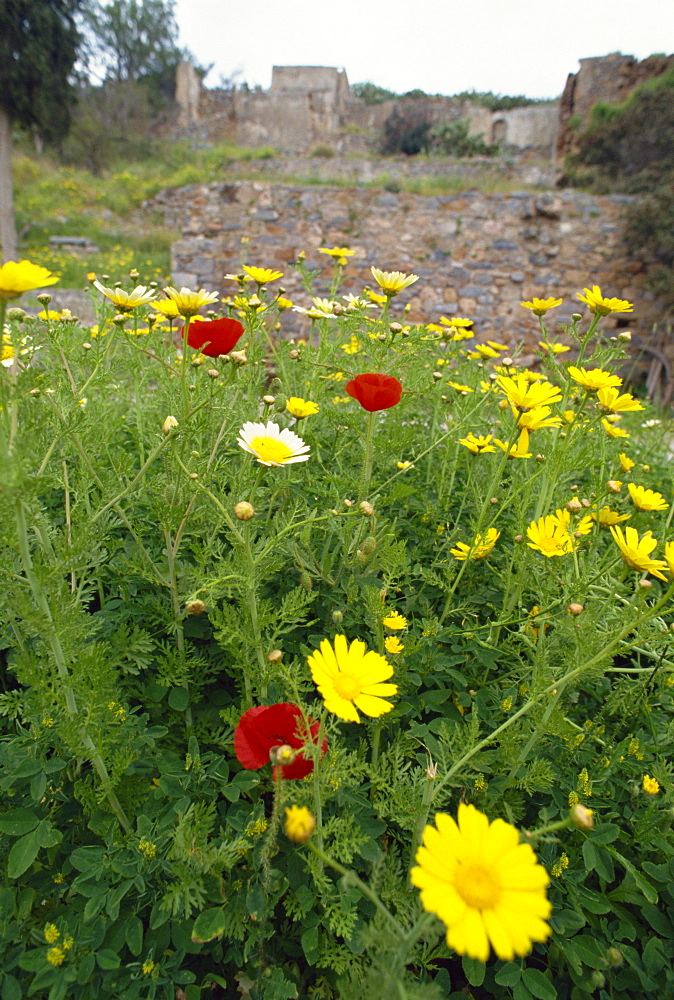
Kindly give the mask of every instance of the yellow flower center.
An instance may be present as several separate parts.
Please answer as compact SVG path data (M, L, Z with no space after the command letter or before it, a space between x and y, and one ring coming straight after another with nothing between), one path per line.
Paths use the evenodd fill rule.
M360 681L354 674L341 672L334 677L334 689L340 697L353 702L361 693L361 685Z
M274 436L257 436L253 438L250 444L251 447L262 461L282 464L293 455L293 450L284 442Z
M491 909L497 906L501 897L501 885L493 869L484 866L477 863L470 863L457 865L455 876L455 889L466 905L474 909Z

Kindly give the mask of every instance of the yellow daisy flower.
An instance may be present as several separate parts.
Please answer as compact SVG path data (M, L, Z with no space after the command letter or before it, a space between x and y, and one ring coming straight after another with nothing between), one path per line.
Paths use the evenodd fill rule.
M552 412L550 407L544 406L520 413L518 421L518 427L525 428L530 432L544 428L556 428L562 425L562 419L557 416L549 416Z
M451 381L447 381L447 385L454 389L458 392L465 394L475 391L469 386Z
M484 535L476 535L473 545L471 546L461 542L456 543L456 547L450 550L455 559L460 561L464 561L468 559L479 561L487 558L490 554L500 536L500 532L494 528L490 528Z
M387 628L394 630L401 630L406 628L408 623L406 618L397 612L392 612L382 619L382 624Z
M421 890L421 903L424 909L438 916L447 927L447 945L457 953L482 961L488 960L491 946L499 958L506 961L528 954L534 942L544 942L551 933L547 920L552 908L545 895L550 879L529 844L521 843L517 828L499 818L492 822L472 805L459 803L457 822L447 814L437 813L434 826L426 825L423 834L423 843L416 855L417 864L410 873L412 884Z
M618 388L608 387L597 390L597 398L599 403L604 411L614 413L628 412L644 410L646 408L629 393L620 394Z
M552 353L554 355L556 355L567 352L572 349L571 347L560 343L547 343L538 341L538 346L542 349Z
M318 252L329 256L333 258L339 266L345 266L347 263L347 258L354 255L356 251L345 247L336 247L336 246L330 249L326 248L319 248Z
M155 312L158 312L168 319L176 319L180 314L176 302L170 298L153 301L152 307Z
M287 400L286 407L287 411L293 416L298 419L302 419L308 416L319 412L319 408L316 403L299 397L291 397Z
M301 438L288 428L280 429L278 424L271 422L266 424L253 422L245 422L241 430L237 442L240 447L254 456L260 464L267 466L280 466L309 460L310 447Z
M532 453L529 450L529 433L527 429L523 428L516 443L510 445L508 457L511 459L520 458L530 458ZM508 448L508 443L495 437L494 442L504 453Z
M0 266L0 301L7 301L20 297L25 291L31 291L51 285L59 281L59 277L52 274L47 268L33 264L27 260L17 261L8 261Z
M605 418L600 421L602 425L609 436L615 438L630 438L630 434L626 431Z
M628 519L632 515L626 514L622 514L612 510L607 504L597 511L593 512L590 516L602 526L609 527Z
M554 515L547 515L536 521L532 521L527 529L527 536L530 540L526 545L548 557L563 556L573 551L573 543L571 537L566 529Z
M375 280L387 297L391 297L397 294L418 280L418 276L413 274L407 275L402 272L397 271L389 272L382 271L375 267L371 267L371 272Z
M530 301L524 301L520 302L520 305L525 308L530 309L536 316L543 316L547 311L560 305L564 301L560 298L557 299L553 297L543 300L535 297Z
M596 391L603 388L622 386L622 379L617 376L598 368L588 370L570 365L567 370L572 379L589 391Z
M627 473L634 467L636 463L624 453L620 453L619 456L620 468L622 473Z
M549 405L562 399L561 389L546 381L531 382L523 373L513 377L499 375L495 382L513 405L520 411L532 410L544 405Z
M628 483L628 490L633 503L640 511L663 511L668 509L669 505L661 493L636 485L632 483Z
M606 298L602 296L600 287L595 284L591 290L586 288L582 289L585 294L577 293L577 298L581 301L587 304L593 314L600 316L604 316L613 313L620 313L631 312L633 309L633 305L627 301L616 298Z
M106 297L114 304L118 311L123 313L131 312L136 308L153 300L155 293L154 289L149 289L145 286L138 286L130 292L127 292L121 288L110 288L101 284L97 279L91 283Z
M480 436L469 432L465 438L459 439L459 443L465 446L473 454L478 455L488 453L494 453L496 450L494 446L489 443L492 441L492 435Z
M650 558L650 554L657 545L657 539L653 538L651 531L647 531L640 540L637 530L633 527L627 526L624 533L620 527L611 525L610 530L613 537L620 550L623 560L628 567L642 573L649 573L664 581L668 580L662 571L668 564L664 561Z
M377 718L391 711L394 706L384 698L397 694L397 684L385 683L393 674L393 669L384 657L372 650L368 651L365 643L355 638L349 647L345 635L335 635L334 648L326 638L321 642L320 649L309 656L308 661L312 676L327 710L345 721L361 722L357 710L370 717Z
M395 636L387 636L384 641L384 645L387 653L394 655L401 653L404 649L404 644Z
M283 276L283 272L271 269L253 266L243 265L241 270L259 285L264 285Z
M167 286L163 290L167 296L175 302L179 314L187 318L191 318L204 306L218 301L218 292L208 292L203 289L194 292L183 286L179 291L171 286Z

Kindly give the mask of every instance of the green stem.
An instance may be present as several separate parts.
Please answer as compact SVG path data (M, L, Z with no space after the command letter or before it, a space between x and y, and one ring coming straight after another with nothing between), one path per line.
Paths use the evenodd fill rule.
M187 666L185 654L186 650L184 635L182 610L180 604L177 580L176 550L172 542L170 531L165 528L164 533L169 574L168 579L168 585L170 592L176 632L176 642L183 666ZM193 719L189 697L190 693L189 682L185 681L180 686L186 691L188 698L188 703L185 713L185 722L188 735L193 732Z
M249 576L247 583L247 601L251 622L254 647L256 655L260 677L259 681L260 699L265 700L267 696L267 689L266 676L268 668L264 655L258 617L257 594L257 577L255 561L252 550L249 527L247 524L244 528L244 550ZM245 694L247 705L252 705L252 690L250 677L244 665L244 680Z
M365 442L365 453L359 494L361 499L366 498L372 474L373 458L374 427L375 425L375 412L370 412L367 426Z
M47 597L35 572L29 544L27 527L22 500L16 500L14 507L19 549L26 578L30 586L34 601L44 620L43 629L55 663L65 697L67 711L72 721L76 724L78 735L103 786L106 790L105 794L111 809L126 833L131 833L131 825L115 793L111 787L111 780L105 764L100 755L79 714L64 652Z

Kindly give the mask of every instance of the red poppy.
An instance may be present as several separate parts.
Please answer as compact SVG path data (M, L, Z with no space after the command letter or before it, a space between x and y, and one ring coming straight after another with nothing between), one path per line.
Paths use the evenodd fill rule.
M356 399L365 410L373 412L391 408L399 403L404 389L401 384L395 377L376 373L366 373L358 375L346 384L345 389L348 395Z
M188 345L209 357L215 357L227 354L234 348L244 331L244 327L239 321L232 318L226 317L214 320L191 321L188 333Z
M292 779L300 779L313 772L314 764L312 758L305 758L302 753L306 740L299 735L305 728L300 708L292 703L280 703L269 706L255 706L243 713L234 733L234 747L237 760L247 769L259 769L270 762L270 750L285 744L299 751L293 762L282 767L282 777ZM311 738L315 743L319 728L319 722L309 718ZM327 741L324 737L320 755L326 754Z

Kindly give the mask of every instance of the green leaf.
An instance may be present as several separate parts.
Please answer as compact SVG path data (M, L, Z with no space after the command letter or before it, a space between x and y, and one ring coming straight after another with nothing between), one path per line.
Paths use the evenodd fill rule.
M30 786L30 795L34 802L39 803L44 796L46 785L46 775L43 771L33 777Z
M621 835L621 828L616 824L610 823L606 823L598 826L592 831L589 838L594 844L605 845L614 841Z
M286 979L282 970L278 968L273 968L270 978L265 981L264 990L264 996L265 1000L294 1000L298 997L297 988L295 984Z
M531 994L521 981L516 983L513 989L513 1000L533 1000Z
M7 873L10 879L17 878L25 872L34 862L40 849L40 843L37 829L34 830L15 842L9 854L8 867Z
M175 687L170 690L168 698L168 703L171 708L177 711L185 711L189 704L189 692L184 687Z
M142 922L138 917L134 915L127 922L125 930L125 939L130 950L134 956L138 956L142 950L143 938L143 926Z
M222 936L226 926L226 919L224 915L224 911L222 907L217 907L203 911L197 918L192 929L191 940L195 943L206 943Z
M495 980L497 984L507 986L513 986L521 980L522 970L519 964L512 962L508 962L501 967L495 974Z
M36 831L40 846L44 848L52 847L61 842L63 838L62 833L55 828L48 820L42 820L39 825Z
M553 984L540 970L532 968L525 968L522 972L522 980L533 997L538 998L538 1000L556 1000L557 996L557 990Z
M651 884L635 867L632 863L612 847L606 848L610 853L626 870L632 876L645 897L651 903L658 903L658 893Z
M102 970L111 970L119 968L121 960L119 955L111 949L101 949L96 954L96 959L97 963Z
M13 976L9 974L5 974L2 983L0 994L1 1000L20 1000L23 994L21 986L18 980Z
M481 986L484 980L486 972L486 966L484 962L469 957L465 955L462 958L462 967L468 981L473 986Z
M10 836L21 836L36 828L39 822L39 818L33 811L23 808L17 808L4 813L0 815L0 832Z
M301 945L308 963L315 966L319 950L319 931L318 924L305 930L301 937Z

